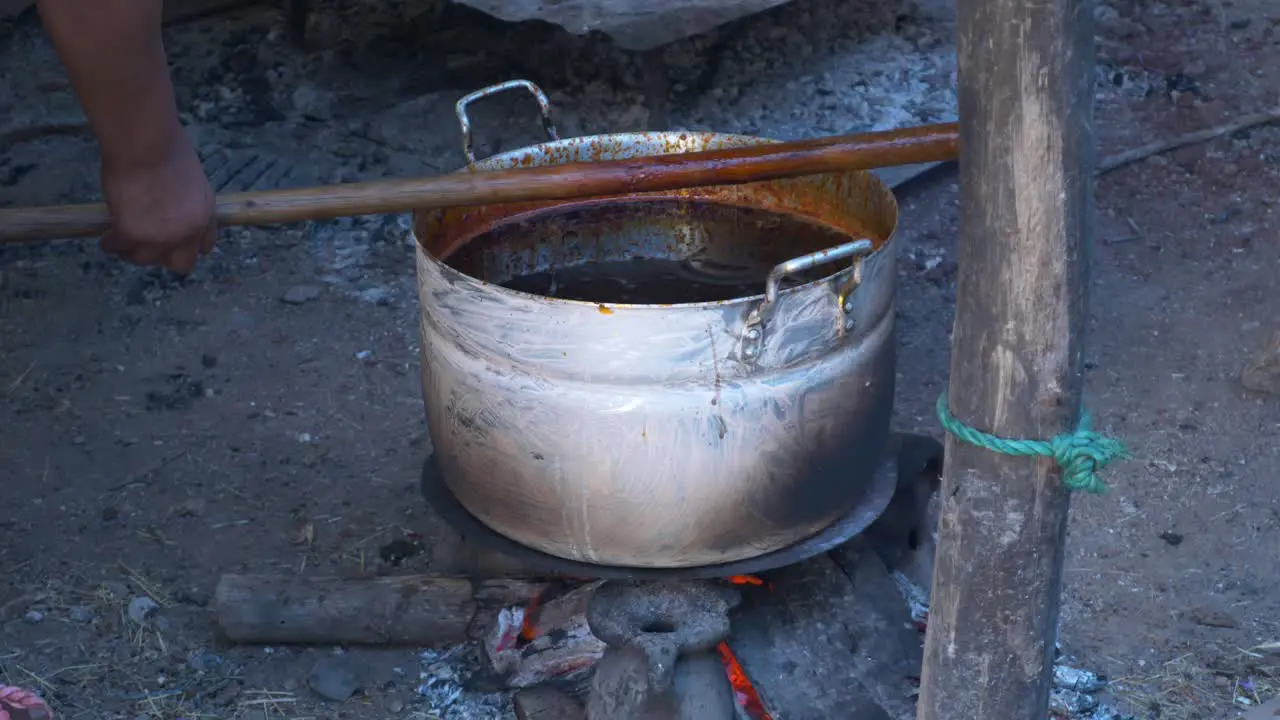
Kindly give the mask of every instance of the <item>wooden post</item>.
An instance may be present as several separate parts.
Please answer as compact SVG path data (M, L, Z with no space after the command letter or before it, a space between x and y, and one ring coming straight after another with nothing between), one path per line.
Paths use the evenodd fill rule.
M1004 438L1046 439L1076 429L1082 384L1082 339L1086 318L1087 256L1092 239L1092 189L1093 3L1089 0L957 0L961 215L957 301L950 380L951 413L963 423ZM1045 720L1058 624L1068 498L1053 460L1005 456L947 438L939 535L918 716L919 720Z

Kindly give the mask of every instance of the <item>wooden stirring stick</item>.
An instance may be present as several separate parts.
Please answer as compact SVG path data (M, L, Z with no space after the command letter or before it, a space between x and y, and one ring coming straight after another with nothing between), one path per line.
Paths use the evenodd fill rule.
M632 159L478 172L459 172L424 178L384 180L316 187L227 194L217 197L217 218L220 226L257 225L439 208L541 200L563 200L714 185L730 185L824 173L953 160L958 156L958 126L954 122L913 128L703 152L642 157ZM109 216L103 203L0 210L0 243L98 236L109 227Z

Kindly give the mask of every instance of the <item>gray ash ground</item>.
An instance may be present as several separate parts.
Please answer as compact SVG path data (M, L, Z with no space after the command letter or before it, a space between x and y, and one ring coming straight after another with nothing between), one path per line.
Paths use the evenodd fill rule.
M408 651L225 647L213 634L208 599L220 572L370 574L390 571L377 549L413 531L430 541L439 523L419 497L416 478L429 447L420 398L413 271L404 216L225 231L216 253L186 280L123 265L81 241L0 250L0 584L0 681L40 689L67 719L476 717L489 698L448 699L461 664ZM1251 649L1280 637L1280 513L1275 487L1280 398L1240 387L1239 370L1275 330L1280 128L1259 127L1152 158L1099 179L1087 402L1101 428L1127 441L1139 457L1110 471L1111 495L1077 501L1072 518L1061 645L1084 666L1111 676L1115 707L1141 719L1226 718L1274 693L1276 656ZM598 37L575 37L539 24L507 25L444 2L317 2L309 51L289 45L279 8L271 4L172 28L167 32L182 108L220 191L451 171L463 165L454 100L481 86L525 76L549 91L563 135L640 129L646 121L639 61ZM676 126L791 138L953 119L955 58L946 6L883 1L795 0L788 5L667 48ZM1280 10L1272 0L1117 0L1099 6L1097 138L1102 156L1274 106L1280 96ZM0 29L0 206L82 201L97 197L97 157L69 87L34 18ZM903 192L897 428L937 434L932 404L945 382L954 294L957 193L953 176L944 172ZM486 154L540 140L533 103L513 94L476 105L477 151ZM353 688L347 701L324 700L312 687L313 670L336 670L329 695ZM427 570L421 556L403 561L399 571Z

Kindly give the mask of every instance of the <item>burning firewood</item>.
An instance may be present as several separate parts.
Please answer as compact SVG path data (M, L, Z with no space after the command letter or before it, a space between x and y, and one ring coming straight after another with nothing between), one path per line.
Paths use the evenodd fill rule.
M774 720L766 709L753 683L743 668L727 642L720 642L717 648L728 677L734 689L735 699L746 720Z
M557 596L554 588L548 588L523 606L504 608L485 637L484 646L497 674L504 675L500 685L511 688L526 688L515 695L517 716L534 718L579 717L567 713L589 695L588 685L598 668L606 646L592 633L587 619L588 607L601 583L595 582ZM759 695L726 642L721 642L712 656L730 683L741 720L772 720ZM730 584L767 593L772 584L756 576L734 576L725 580Z
M532 720L579 719L573 701L583 705L590 682L607 646L588 625L588 607L603 581L580 584L502 580L478 581L454 577L414 576L355 579L265 577L224 575L214 601L219 623L229 638L239 642L271 643L456 645L471 639L479 640L499 687L517 690L517 713ZM856 717L860 720L899 720L913 713L912 684L921 663L920 640L898 589L880 557L864 541L856 539L837 550L761 577L743 575L724 579L743 595L743 603L731 613L731 634L709 657L722 665L744 720L771 720L776 717Z
M502 609L498 614L496 621L483 640L484 650L495 671L509 688L527 688L554 681L563 686L579 689L589 678L591 671L604 653L605 645L591 633L586 620L587 607L601 581L596 581L576 588L557 597L543 600L545 593L535 595L523 604Z
M715 649L734 693L742 720L770 720L795 714L804 717L857 717L861 720L905 719L913 710L912 692L921 661L920 641L900 592L882 561L866 544L856 540L844 548L772 574L769 578L739 575L724 580L740 589L746 599L732 619L733 635ZM503 609L484 639L485 650L505 687L527 689L548 684L574 700L585 701L587 685L607 647L593 635L586 619L587 608L600 582L594 582L557 596L550 591ZM542 702L549 695L529 695L523 704L528 718L543 718Z

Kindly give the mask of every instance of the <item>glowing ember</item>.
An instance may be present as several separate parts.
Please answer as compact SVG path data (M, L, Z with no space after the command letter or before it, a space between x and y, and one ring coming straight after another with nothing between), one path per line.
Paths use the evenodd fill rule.
M727 643L721 642L718 646L718 650L726 670L727 675L734 689L736 702L750 720L773 720L744 670Z
M767 587L771 592L773 588L773 582L767 582L760 578L752 575L735 575L724 578L724 580L734 585L745 586Z
M539 634L536 627L534 619L541 602L542 595L547 591L545 587L534 595L524 609L524 613L522 625L519 635L519 639L526 643L531 642L537 638Z

